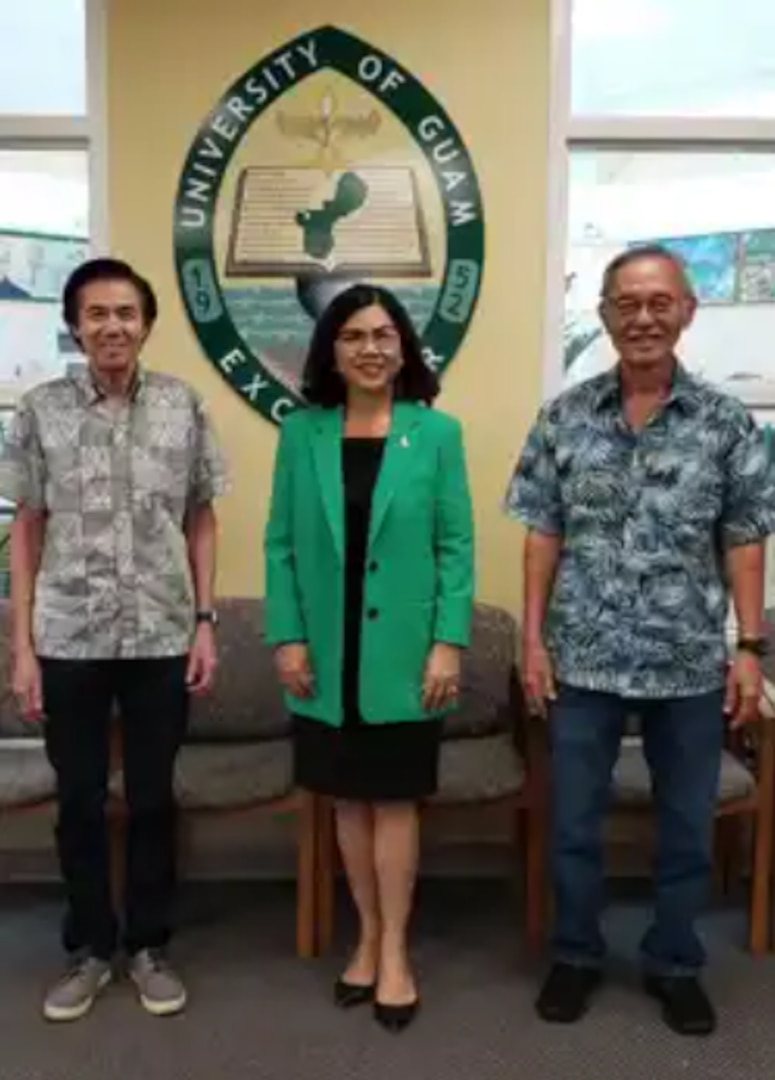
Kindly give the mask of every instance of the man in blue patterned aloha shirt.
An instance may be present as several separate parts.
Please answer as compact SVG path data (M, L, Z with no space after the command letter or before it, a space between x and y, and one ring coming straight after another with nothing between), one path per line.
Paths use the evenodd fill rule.
M638 714L655 793L658 834L655 918L642 943L646 988L661 1002L665 1021L682 1034L709 1034L715 1027L715 1013L697 977L706 957L694 925L706 898L712 863L712 839L724 723L740 725L757 719L761 688L764 540L775 528L775 479L761 434L740 402L689 375L675 358L675 346L695 314L696 300L681 261L663 247L628 249L608 266L603 281L599 313L620 360L612 370L570 389L540 411L508 488L507 510L526 524L523 677L530 708L549 718L553 795L554 963L536 1004L546 1021L571 1022L581 1018L600 979L605 945L599 927L604 888L602 834L611 776L628 716ZM728 660L725 630L730 592L739 629L737 648Z

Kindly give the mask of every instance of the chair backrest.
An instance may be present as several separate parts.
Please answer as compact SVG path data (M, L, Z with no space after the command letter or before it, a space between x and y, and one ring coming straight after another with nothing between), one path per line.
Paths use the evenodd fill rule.
M24 720L20 713L11 688L11 612L10 601L4 597L0 602L0 738L24 738L39 739L41 735L40 724Z
M518 646L518 625L510 613L501 608L478 602L474 606L470 647L463 654L459 708L445 719L445 735L458 738L485 735L507 730L512 726L511 678Z
M219 624L217 631L219 666L213 693L192 702L188 741L196 742L257 741L286 736L290 729L290 721L274 668L271 648L264 642L264 602L262 598L229 597L218 600ZM512 615L500 607L481 603L474 604L471 646L463 655L460 707L445 720L445 734L455 737L468 737L508 730L512 723L511 677L518 646L518 627ZM40 737L40 727L22 720L10 689L10 603L0 600L0 737Z
M290 729L290 721L283 699L283 695L274 670L272 650L264 641L264 600L259 598L229 597L218 601L219 623L217 633L219 664L213 692L193 702L189 727L189 741L257 741L286 736Z
M263 632L263 599L235 597L219 601L220 624L218 628L219 666L214 690L210 695L193 701L188 735L191 741L256 741L283 736L289 732L290 724L273 666L271 649L265 644ZM0 604L0 738L41 737L40 725L27 722L20 715L10 687L10 603L4 599Z

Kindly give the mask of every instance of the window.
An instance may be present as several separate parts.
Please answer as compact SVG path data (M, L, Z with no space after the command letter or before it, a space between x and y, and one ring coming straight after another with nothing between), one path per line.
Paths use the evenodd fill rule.
M643 240L665 242L684 256L701 303L695 323L682 341L681 354L688 366L737 394L768 423L775 407L775 361L769 358L768 343L775 335L775 75L770 44L775 36L775 5L769 0L692 0L632 0L624 6L615 0L554 0L561 47L557 91L567 99L559 101L556 139L563 205L551 207L564 213L564 232L555 238L549 312L564 310L564 319L548 319L546 395L607 367L614 360L596 312L602 268L614 253Z
M0 5L0 113L15 115L81 116L86 114L86 65L85 54L86 0L25 0L18 2L9 1Z
M27 0L15 3L0 1L0 259L0 439L21 393L37 382L63 373L70 364L82 362L61 320L61 286L72 268L89 255L94 204L89 180L92 169L94 117L87 114L87 19L95 29L105 0ZM7 539L11 508L0 501L0 597L8 592ZM99 100L99 89L92 78L92 100ZM98 44L100 34L92 32L90 38Z
M80 357L61 320L61 297L63 285L72 268L89 256L88 158L85 150L0 150L0 403L16 401L21 393L39 381L59 375Z
M641 240L662 241L682 253L701 302L695 323L681 342L681 356L688 366L740 396L767 431L775 450L775 361L769 345L775 338L775 67L771 45L775 37L775 4L766 0L553 0L555 56L554 166L549 224L550 241L545 393L547 397L611 364L613 357L596 313L602 268L613 254ZM768 560L767 607L775 608L775 548Z
M64 235L88 236L89 228L88 170L88 156L86 150L30 149L5 149L0 148L0 230L27 230Z
M630 244L647 241L663 242L683 255L701 302L696 321L682 341L681 352L685 365L757 407L775 407L775 368L770 344L775 338L775 217L771 204L775 186L775 153L580 149L572 151L570 162L566 296L566 330L563 362L567 381L585 379L609 366L615 359L595 314L603 268L614 255Z
M572 110L574 115L627 116L775 117L775 68L772 43L775 38L775 5L769 0L649 0L574 0L572 7Z

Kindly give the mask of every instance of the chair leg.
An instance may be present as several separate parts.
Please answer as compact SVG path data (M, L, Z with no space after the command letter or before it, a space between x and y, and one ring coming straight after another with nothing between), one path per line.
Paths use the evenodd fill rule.
M314 796L304 792L301 796L301 804L298 816L297 861L296 949L297 956L302 959L309 959L316 955L316 895L315 890L317 811Z
M526 828L526 820L527 814L525 808L518 803L513 811L512 828L513 862L512 867L513 876L511 884L515 887L515 893L526 907L527 885L527 876L526 853L527 849Z
M333 805L330 799L318 796L316 818L316 861L317 881L316 906L317 940L318 952L323 953L330 949L333 939L334 917L335 869L336 848L334 833L334 817Z
M753 955L758 956L767 952L771 944L769 931L772 864L773 852L773 823L772 806L766 801L759 809L756 816L753 867L752 871L749 937L749 949Z
M728 897L731 891L733 883L739 876L740 866L739 855L740 833L739 822L735 816L721 816L716 819L714 841L714 876L717 888L722 896Z
M528 954L532 957L539 955L544 945L546 930L548 900L546 819L541 807L531 807L524 811L526 824L525 863L525 883L526 939Z

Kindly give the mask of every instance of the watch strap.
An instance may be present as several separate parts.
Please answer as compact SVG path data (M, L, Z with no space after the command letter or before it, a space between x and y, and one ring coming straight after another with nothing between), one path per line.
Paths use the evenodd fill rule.
M758 657L763 657L767 655L769 650L769 644L767 639L763 637L751 636L740 636L737 641L737 647L738 651L748 652Z

